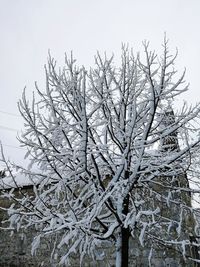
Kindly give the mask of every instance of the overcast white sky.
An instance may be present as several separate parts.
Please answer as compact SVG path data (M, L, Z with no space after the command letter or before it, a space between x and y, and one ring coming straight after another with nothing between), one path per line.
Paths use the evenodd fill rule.
M185 99L194 103L200 100L200 91L199 87L200 71L199 65L200 59L200 0L100 0L8 0L0 0L0 88L1 92L0 111L0 139L4 145L5 154L13 160L21 162L23 149L15 148L19 146L15 138L17 132L14 130L20 130L24 126L17 110L17 102L21 95L23 88L27 85L27 91L32 92L34 88L34 81L38 81L39 85L44 86L44 64L46 63L48 48L61 66L64 61L64 52L69 53L72 49L79 63L88 66L93 65L93 57L97 50L112 52L119 56L122 41L128 43L135 51L142 50L141 41L147 38L150 42L152 49L160 49L165 31L169 39L172 53L177 46L179 50L179 57L177 61L177 67L181 72L185 66L187 70L186 78L190 85L190 91L185 94Z

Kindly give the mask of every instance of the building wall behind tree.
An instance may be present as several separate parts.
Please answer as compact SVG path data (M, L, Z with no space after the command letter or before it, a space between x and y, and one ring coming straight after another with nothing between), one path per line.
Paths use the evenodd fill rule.
M53 248L55 236L52 237L45 240L43 239L41 243L41 247L37 250L37 254L33 256L31 254L31 244L36 230L22 231L12 230L14 231L0 229L0 267L37 267L41 266L46 267L54 267L59 266L57 259L51 259L51 252ZM186 263L181 259L182 257L173 251L167 250L164 247L153 252L151 263L151 267L190 267L194 267L195 265L191 263ZM131 267L144 267L149 266L149 256L151 244L146 243L143 248L139 242L139 238L137 236L134 238L130 238L130 251L129 262ZM98 251L97 251L95 260L87 258L84 259L83 267L115 267L115 248L107 243ZM78 267L80 266L78 254L74 254L71 264L65 266L74 267ZM0 226L3 226L2 222L7 218L7 213L1 209L0 214ZM11 203L4 199L1 199L0 207L8 207ZM23 189L27 192L32 193L32 187Z

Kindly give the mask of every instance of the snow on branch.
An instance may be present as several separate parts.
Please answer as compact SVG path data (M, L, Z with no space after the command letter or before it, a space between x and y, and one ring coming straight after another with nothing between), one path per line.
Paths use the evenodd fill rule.
M149 264L160 244L181 250L184 259L200 260L194 255L190 255L189 251L194 251L198 243L188 241L190 236L195 236L196 221L193 215L192 194L200 192L198 187L190 188L189 180L199 183L199 173L194 173L193 162L196 162L200 147L200 140L197 134L200 110L200 103L193 107L184 106L178 111L172 108L174 99L189 88L184 82L185 70L178 80L174 66L176 56L170 56L168 42L165 37L162 57L149 50L149 44L145 41L144 46L146 60L142 61L139 55L134 56L132 50L122 45L121 66L114 66L114 57L101 56L99 52L95 58L95 66L88 71L83 67L78 67L72 54L66 59L64 68L57 70L56 62L50 55L45 69L46 87L43 92L35 83L36 89L31 101L27 98L25 89L18 106L25 123L24 133L19 137L21 145L27 149L27 156L31 162L27 170L19 166L22 175L28 176L33 186L33 196L29 196L21 191L21 198L12 196L19 205L10 208L10 222L13 226L14 215L18 227L34 227L39 230L32 243L32 254L38 248L43 238L56 234L57 249L51 250L59 254L60 264L68 264L73 254L78 253L82 262L86 255L93 257L106 240L112 247L114 243L117 249L117 266L128 266L124 262L128 255L123 251L128 249L129 238L135 239L137 244L149 250ZM182 211L178 217L177 210ZM5 197L12 195L6 193ZM16 210L15 216L12 209ZM6 184L6 178L2 181Z

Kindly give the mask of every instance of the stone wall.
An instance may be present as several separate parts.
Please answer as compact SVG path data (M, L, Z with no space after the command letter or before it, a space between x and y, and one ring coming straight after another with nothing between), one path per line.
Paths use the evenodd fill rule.
M18 233L16 230L11 231L0 229L0 267L37 267L41 266L46 267L54 267L59 266L57 259L51 259L51 252L53 247L54 241L55 236L42 241L40 250L38 248L37 254L33 256L31 254L31 244L36 230L22 231L21 229ZM182 261L180 256L172 251L166 251L166 249L160 248L155 252L151 261L151 267L194 267L194 264ZM130 240L130 255L129 259L131 267L145 267L149 266L149 261L148 259L150 250L148 244L145 248L140 245L137 238ZM115 267L114 252L114 247L107 245L103 246L100 250L98 255L105 254L104 258L97 256L94 261L90 259L85 259L83 267ZM80 267L78 255L74 255L72 261L69 267ZM2 221L6 220L7 215L6 211L0 210L0 227L3 227ZM0 199L0 206L5 208L10 206L11 203L4 199ZM31 188L25 188L25 190L31 194ZM17 190L15 194L18 194Z
M36 258L31 255L31 245L34 234L34 231L24 232L26 231L9 230L1 229L6 225L2 223L7 217L7 212L1 209L0 210L0 267L27 267L52 266L49 264L50 252L50 248L49 246L50 242L43 242L41 253L40 250ZM6 208L10 206L11 202L6 199L0 198L0 207ZM23 189L27 192L32 193L32 187ZM16 190L15 194L17 195L20 193Z
M59 266L57 259L52 259L51 252L53 248L55 235L45 240L43 239L41 243L41 247L37 251L36 255L32 256L31 253L31 246L33 238L36 233L36 229L30 229L27 231L7 230L2 228L6 225L2 223L7 217L7 211L0 209L0 267L54 267ZM108 267L115 266L113 258L106 257L108 258L103 261L99 258L94 261L90 259L86 259L84 263L84 267ZM11 202L5 199L0 198L0 207L7 208L10 206ZM72 259L72 264L69 265L72 267L80 267L78 256L74 255ZM106 251L111 255L114 253L110 251L114 248L105 247ZM27 192L32 193L31 187L23 188ZM19 194L16 189L15 195Z
M0 267L37 267L41 266L46 267L54 267L59 266L55 259L51 260L50 246L50 242L43 242L40 248L37 253L33 258L31 255L31 247L32 233L25 234L19 233L14 232L12 236L7 231L3 232L1 229L0 234ZM159 251L155 257L151 261L151 267L192 267L196 265L182 262L177 258L170 257L165 255L165 251ZM140 247L136 247L131 241L132 247L130 253L130 257L129 261L131 267L145 267L149 266L148 255L149 257L149 250L145 248L145 250ZM84 267L115 267L115 262L114 258L107 257L103 260L97 259L94 261L86 259L84 263ZM74 255L72 263L68 266L75 267L79 267L78 256ZM109 249L104 248L108 251Z
M51 240L48 240L48 243L43 241L41 247L33 258L31 255L31 244L34 232L25 233L13 231L12 237L10 232L6 231L0 230L0 267L37 267L41 266L46 267L54 267L59 266L55 259L51 261ZM149 250L140 247L135 245L133 240L131 240L130 245L130 259L129 259L131 267L147 267L149 264L148 258L149 254ZM177 259L166 257L164 251L160 251L151 261L151 267L174 267L191 266L189 265L183 265ZM98 259L98 258L94 261L85 258L84 267L115 267L115 262L114 257L108 256L104 259ZM72 267L79 267L78 256L74 255L72 262L70 265ZM107 254L113 255L113 248L103 247Z

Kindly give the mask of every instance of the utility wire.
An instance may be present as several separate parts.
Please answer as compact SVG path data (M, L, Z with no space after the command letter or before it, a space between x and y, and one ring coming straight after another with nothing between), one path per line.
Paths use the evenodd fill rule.
M11 131L17 132L20 130L13 128L7 127L0 125L0 129ZM13 113L7 112L0 110L0 114L1 113L12 116L16 117L20 117L22 116ZM2 146L4 146L13 148L22 150L26 150L26 149L19 147L11 145L6 144L2 144Z
M6 144L2 144L3 148L4 146L8 147L20 149L22 150L26 150L26 149L19 147L11 145Z
M7 127L0 125L0 129L6 130L13 131L17 132L20 131L20 130L12 128Z
M0 110L0 113L6 114L11 116L20 117L22 116L12 113L8 112L7 112Z
M0 125L0 129L2 129L12 131L18 132L20 130L13 128L7 127ZM12 116L16 117L20 117L22 116L13 113L7 112L0 110L0 114L1 113Z

